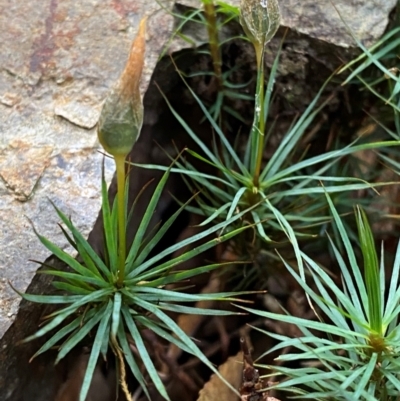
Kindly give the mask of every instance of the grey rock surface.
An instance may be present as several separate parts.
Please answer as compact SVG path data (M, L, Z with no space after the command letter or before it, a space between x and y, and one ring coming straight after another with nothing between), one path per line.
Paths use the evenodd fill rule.
M285 0L279 2L282 16L282 25L296 31L307 35L313 38L325 41L341 47L357 47L356 43L348 32L349 28L356 38L366 45L370 45L379 39L383 33L388 23L388 18L389 14L397 4L397 0ZM202 1L198 0L180 0L179 3L191 7L199 7ZM225 0L224 2L238 7L242 0Z
M31 222L38 231L62 247L67 246L57 226L58 220L49 198L73 220L86 236L92 227L100 206L101 157L95 129L103 99L123 69L134 36L141 17L148 14L147 46L145 68L141 89L144 93L161 50L172 29L172 19L155 1L135 0L114 0L110 1L90 0L79 1L33 0L24 3L0 0L0 124L0 339L11 324L18 309L20 298L9 286L9 280L19 291L25 291L39 266L28 259L43 261L50 253L40 244L31 227ZM108 179L113 174L113 164L109 159L106 163ZM170 8L172 1L164 1L163 5Z

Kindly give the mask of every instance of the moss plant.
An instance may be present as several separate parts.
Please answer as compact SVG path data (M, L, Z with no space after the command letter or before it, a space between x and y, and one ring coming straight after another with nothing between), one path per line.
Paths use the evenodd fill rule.
M213 65L215 76L217 81L218 89L221 92L223 89L222 64L221 52L219 44L218 31L217 18L215 5L213 0L202 0L204 9L205 16L207 23L207 28L209 39L209 43L211 56L213 61Z
M185 25L188 24L198 25L189 29L189 32L195 29L201 30L205 29L208 35L207 47L199 49L200 53L209 55L213 66L212 71L203 71L200 73L212 77L216 83L216 94L215 99L208 109L210 113L224 131L227 126L226 116L230 115L240 121L244 119L226 103L227 99L235 99L252 101L252 97L242 92L238 94L238 89L246 84L241 85L231 84L230 79L236 68L223 69L222 50L222 46L233 40L238 39L238 37L228 37L222 41L220 40L221 32L227 24L239 17L239 8L221 1L207 0L199 0L199 4L203 5L203 12L199 9L190 9L186 12L176 11L171 12L164 4L164 10L169 13L179 21L175 30L167 43L160 57L164 57L174 37L178 36L184 40L191 46L197 45L192 39L185 34ZM195 72L192 74L188 74L187 77L195 77L199 74ZM243 39L243 35L238 36ZM163 6L161 2L158 3Z
M188 154L211 166L218 172L214 175L202 173L195 166L185 159L179 160L171 171L182 174L193 191L202 191L197 200L198 206L189 206L190 211L205 216L204 225L213 221L228 220L237 213L252 208L243 220L236 222L240 224L254 223L256 238L264 242L286 240L285 231L290 231L292 236L313 235L317 230L312 231L313 227L328 222L330 218L326 211L326 203L323 195L325 191L331 194L348 192L388 184L382 183L370 184L362 179L349 176L333 176L327 173L344 157L364 150L394 147L400 145L399 141L382 141L358 144L356 141L346 146L314 156L295 159L296 150L304 134L311 126L318 113L326 106L330 98L317 105L328 81L326 82L304 112L290 127L270 159L262 165L261 173L257 173L259 152L267 146L266 135L261 135L259 129L259 118L255 117L253 127L248 138L244 152L238 151L228 140L217 122L189 85L187 87L214 130L219 142L215 140L211 146L207 146L176 111L165 97L172 113L200 149L201 153L187 149ZM267 113L270 104L280 53L278 52L270 73L265 95L264 107ZM144 168L166 169L156 165L140 165ZM258 176L258 186L255 180ZM246 248L251 248L249 243Z
M280 25L280 14L279 5L277 0L242 0L240 7L240 21L247 37L253 45L255 50L257 67L257 86L255 100L255 106L254 119L251 136L256 142L251 148L251 154L252 166L251 170L253 178L254 188L254 193L258 190L260 183L259 179L262 163L262 157L264 149L265 135L265 123L266 117L265 112L264 99L265 91L264 87L265 77L264 57L266 44L272 39Z
M57 278L52 285L61 292L56 295L19 294L29 301L46 304L59 304L63 306L47 317L38 331L23 341L30 341L51 333L49 338L36 353L34 357L56 346L58 350L57 362L63 358L86 337L92 340L92 346L80 393L80 401L86 400L98 359L107 357L108 349L115 353L119 375L118 379L127 399L131 399L125 379L126 364L148 397L148 377L164 399L170 399L142 336L142 330L150 330L157 336L196 356L215 372L220 374L195 343L169 315L169 312L201 314L226 315L230 312L185 306L181 304L212 300L233 300L234 293L202 294L186 294L178 289L170 291L167 286L216 269L221 265L216 263L185 270L174 271L174 267L234 236L243 229L219 235L224 224L215 225L194 236L180 241L151 257L151 253L187 204L185 204L148 237L149 225L171 171L166 171L158 184L142 217L130 248L126 250L126 234L127 216L134 216L135 209L127 211L128 191L125 184L125 158L139 135L142 123L142 107L139 90L139 80L143 62L145 21L141 21L139 33L133 44L127 66L119 81L105 102L99 123L99 138L106 151L114 156L117 171L118 193L113 204L109 204L106 181L102 178L102 207L105 247L102 260L70 220L59 209L55 209L64 226L62 230L66 238L79 255L79 261L55 244L35 231L42 244L68 266L69 270L57 270L47 265L43 272ZM202 244L192 248L188 246L198 241ZM231 222L244 216L239 214ZM132 345L137 350L137 356L132 350Z
M356 219L363 262L359 263L342 220L329 196L327 196L328 202L346 254L341 254L332 240L331 245L342 275L342 287L338 286L326 271L304 253L300 251L299 255L307 267L310 274L307 280L300 276L288 263L284 262L288 270L308 295L316 310L321 311L325 317L318 316L319 321L308 320L283 314L278 314L245 308L250 312L265 318L296 325L301 331L303 335L297 339L260 330L278 340L278 344L266 352L263 356L292 346L298 352L282 354L276 359L281 362L305 361L310 362L300 367L268 366L275 374L286 375L287 379L270 387L302 395L302 399L324 400L397 401L400 390L399 370L400 300L399 274L400 270L400 241L397 249L391 276L386 278L383 245L379 262L373 236L366 215L361 208L356 208Z
M283 237L293 245L298 269L285 265L311 299L330 319L332 323L310 321L246 308L250 312L271 319L297 324L304 333L304 338L298 339L267 333L282 342L271 351L290 345L298 348L301 354L280 356L282 360L315 359L322 364L318 367L296 369L274 368L290 378L274 387L304 394L313 399L374 400L393 401L400 391L400 381L398 377L399 304L400 244L397 252L388 297L385 303L385 276L382 258L380 268L368 220L361 208L356 211L357 226L364 262L364 276L358 264L347 233L329 194L372 188L369 183L354 177L328 174L340 159L357 151L399 146L398 133L391 135L395 140L360 144L355 142L345 147L314 156L303 155L295 160L296 148L318 114L330 101L320 102L324 85L302 115L293 123L269 160L264 162L263 154L268 142L266 125L281 49L278 53L266 83L264 65L265 44L276 34L280 21L278 0L241 0L240 20L248 39L255 48L257 72L254 119L244 151L238 149L229 142L222 128L223 97L229 93L222 66L215 5L213 0L202 0L209 37L210 51L219 91L215 105L209 110L184 80L188 89L214 130L217 139L208 147L165 99L173 114L202 152L186 150L192 157L212 166L218 173L214 175L202 173L183 157L171 167L150 165L145 167L165 171L152 196L129 249L126 245L126 228L135 210L127 210L126 158L140 134L143 120L143 108L139 88L145 49L145 18L141 23L124 72L106 100L99 120L98 137L105 150L115 158L118 193L113 204L109 204L106 181L102 180L102 207L105 244L104 259L100 258L67 216L56 208L65 236L80 256L79 261L41 235L36 233L43 245L68 266L69 271L60 271L48 266L44 272L55 276L54 287L61 292L56 295L20 295L32 302L63 305L47 317L42 327L25 342L50 334L49 338L34 356L58 346L57 363L85 338L90 338L93 343L80 394L80 401L85 401L98 359L110 350L115 354L125 395L129 399L124 374L126 364L147 395L148 377L165 400L168 395L142 335L142 329L150 330L158 336L197 357L216 373L215 368L194 342L170 316L169 312L226 315L225 311L196 308L181 304L207 300L235 300L237 293L187 294L179 289L169 290L167 286L219 268L218 262L177 272L174 267L221 242L233 239L251 225L263 246ZM328 274L299 249L298 237L309 234L308 227L328 222L332 216L320 212L326 205L326 197L349 261L350 269L332 240L332 248L344 277L344 290L336 286ZM193 206L189 201L148 236L149 226L170 173L181 173L192 190L202 190ZM195 236L183 240L152 256L152 252L184 208L204 216L203 228L213 224ZM219 1L219 10L234 15L237 9ZM320 293L313 291L306 280L306 266ZM391 82L392 97L388 100L398 99L399 85ZM326 338L313 336L312 329L327 332ZM378 65L375 56L366 51L368 62ZM200 16L197 10L191 12L187 20ZM138 354L132 353L132 341ZM200 240L201 245L188 249ZM358 67L352 78L360 72Z
M139 87L140 79L143 67L145 48L145 35L146 17L141 22L137 36L133 43L129 58L124 71L119 81L106 100L99 120L98 133L99 140L105 150L114 157L116 167L117 183L118 217L118 259L119 263L118 284L122 285L124 274L126 254L126 216L124 212L124 199L126 178L125 173L125 161L126 157L139 136L143 121L143 107Z
M124 262L124 275L121 282L121 270L119 266L118 241L118 200L109 206L105 181L102 185L104 232L106 246L104 262L95 252L69 219L62 212L56 208L57 213L68 230L62 229L70 243L80 255L82 262L78 261L46 238L36 233L42 244L69 267L71 271L59 271L49 266L42 272L61 278L52 284L66 295L41 295L19 294L29 301L47 304L61 304L65 306L48 316L42 327L34 334L23 341L30 341L57 330L35 355L39 355L64 340L59 347L57 362L63 358L83 339L90 335L94 340L87 369L82 387L80 401L85 399L98 358L101 354L105 359L109 348L116 354L120 372L124 371L126 362L146 393L146 380L128 344L128 334L133 340L150 378L162 396L168 400L168 395L145 346L141 334L141 328L149 329L162 338L166 339L185 351L197 356L213 370L217 371L191 339L165 312L225 315L230 313L225 311L195 308L190 306L180 306L181 303L190 303L202 300L232 300L233 293L208 294L200 295L165 289L168 284L175 283L218 268L219 263L197 267L187 271L174 272L173 268L194 256L236 235L239 232L230 232L207 241L191 250L187 250L189 245L220 231L223 225L216 225L195 236L178 243L149 258L150 253L169 229L184 207L183 206L163 224L154 236L149 240L145 236L148 227L169 174L166 172L155 190ZM163 259L182 249L187 249L179 256L163 261Z

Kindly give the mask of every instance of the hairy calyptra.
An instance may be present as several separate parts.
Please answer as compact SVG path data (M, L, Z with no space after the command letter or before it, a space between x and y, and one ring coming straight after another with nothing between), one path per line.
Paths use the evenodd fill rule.
M101 144L106 151L114 156L126 156L130 151L139 136L143 121L143 107L139 87L144 62L145 44L145 36L146 18L143 18L140 23L138 34L133 42L128 60L124 70L120 78L108 96L105 102L99 119L98 128L98 137Z

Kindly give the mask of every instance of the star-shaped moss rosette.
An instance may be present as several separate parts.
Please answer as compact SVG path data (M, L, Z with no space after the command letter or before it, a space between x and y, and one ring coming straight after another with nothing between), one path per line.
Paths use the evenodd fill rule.
M109 347L117 356L120 372L124 371L126 362L146 393L146 381L139 366L141 360L145 366L147 373L157 389L165 399L170 399L152 361L141 334L141 329L148 329L185 351L196 356L215 372L218 372L189 336L169 317L168 312L219 315L232 314L221 310L204 309L181 305L202 300L232 300L240 293L187 294L178 290L168 290L166 286L219 268L221 264L215 263L183 271L174 271L174 267L238 234L242 229L217 236L225 223L221 223L173 245L151 257L151 252L168 231L186 204L161 225L157 232L149 239L146 234L170 171L164 174L156 188L145 212L124 263L124 274L121 280L117 249L118 241L118 204L110 205L105 181L102 186L102 208L106 249L104 260L99 257L68 217L55 207L64 226L63 231L69 242L79 254L81 262L35 231L42 244L69 267L69 271L57 270L51 266L43 265L47 268L40 272L60 278L52 283L58 290L62 291L62 295L44 295L20 294L25 300L46 304L60 304L65 306L48 316L40 329L23 341L31 341L51 332L56 331L34 356L38 355L55 346L59 347L56 363L63 358L86 337L91 335L93 344L81 391L80 401L84 401L99 357L106 358ZM128 335L134 340L140 359L136 359L129 345ZM193 248L189 246L203 239L207 241ZM168 259L182 249L187 249L181 255ZM242 218L244 213L236 215L233 220ZM129 215L136 213L134 208Z
M398 401L400 391L399 368L400 342L400 288L399 284L400 266L400 241L396 250L392 269L388 278L384 259L385 253L382 243L379 260L371 228L365 213L361 208L357 207L355 212L362 260L358 257L343 221L337 211L331 198L327 195L329 205L344 252L340 252L334 241L329 238L342 278L340 286L328 272L304 252L296 250L307 268L308 275L301 277L297 270L284 261L287 269L306 293L318 314L315 321L288 315L246 308L244 310L277 322L283 322L297 326L303 335L297 338L260 330L276 340L278 344L267 351L261 357L284 350L277 359L278 364L263 367L271 371L275 382L270 388L282 390L298 396L302 399L346 401L350 400L371 401ZM276 382L276 375L287 377L280 382ZM295 369L286 365L296 364ZM292 348L295 352L286 352Z

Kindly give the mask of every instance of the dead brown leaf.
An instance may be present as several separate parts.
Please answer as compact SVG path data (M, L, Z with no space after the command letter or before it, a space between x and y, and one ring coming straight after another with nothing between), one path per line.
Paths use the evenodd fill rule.
M200 392L197 401L232 401L239 400L239 397L215 374L213 374L208 382L204 386ZM236 355L231 357L223 364L218 369L220 373L233 387L239 389L242 382L243 360L243 354L241 351Z

